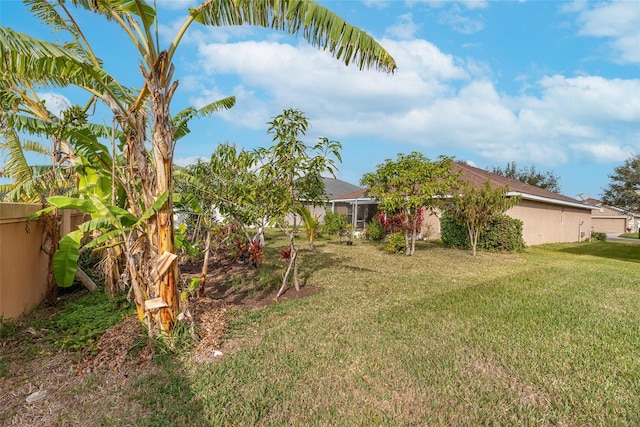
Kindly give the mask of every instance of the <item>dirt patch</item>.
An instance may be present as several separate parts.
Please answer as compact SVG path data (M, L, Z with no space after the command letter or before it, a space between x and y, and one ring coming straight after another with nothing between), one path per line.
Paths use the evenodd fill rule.
M135 315L126 318L106 331L92 346L81 353L53 348L51 341L43 338L50 331L40 330L31 326L17 327L18 334L10 338L0 340L0 388L3 396L0 400L0 425L32 426L75 425L93 425L103 423L104 413L110 413L115 408L125 408L129 419L141 416L144 411L132 403L132 394L136 392L136 381L146 375L157 373L160 369L155 361L157 351ZM211 262L204 297L188 300L188 320L182 324L198 337L197 345L185 356L198 363L208 362L216 358L228 326L228 310L256 310L280 302L302 298L320 292L318 287L306 286L297 291L289 289L276 301L277 286L260 286L255 269L233 260ZM201 264L180 266L186 283L192 278L200 276ZM44 392L40 400L27 403L27 397L38 391ZM47 316L53 316L56 309L46 308Z

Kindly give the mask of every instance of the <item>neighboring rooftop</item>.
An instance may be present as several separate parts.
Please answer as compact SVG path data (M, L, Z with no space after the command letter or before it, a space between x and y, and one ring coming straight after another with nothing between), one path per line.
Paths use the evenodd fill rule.
M455 162L452 166L452 172L460 172L461 179L465 180L477 186L482 186L488 179L494 186L501 187L508 186L509 192L519 193L523 195L529 195L538 198L549 199L561 202L581 205L585 206L584 202L556 193L510 178L462 163Z
M338 179L332 178L322 177L325 189L325 193L327 200L331 200L342 197L336 197L342 195L365 190L360 187Z

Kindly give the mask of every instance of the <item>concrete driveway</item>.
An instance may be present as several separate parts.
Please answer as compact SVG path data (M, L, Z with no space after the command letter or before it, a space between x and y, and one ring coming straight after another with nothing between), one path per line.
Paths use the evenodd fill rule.
M640 244L640 239L626 238L618 237L620 233L606 233L607 235L607 241L621 241L625 242L632 243Z

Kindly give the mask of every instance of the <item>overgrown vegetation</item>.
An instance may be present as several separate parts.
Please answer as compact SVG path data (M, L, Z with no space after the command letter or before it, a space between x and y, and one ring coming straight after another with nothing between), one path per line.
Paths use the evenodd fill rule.
M518 252L524 250L525 246L522 231L522 221L510 217L506 215L500 215L491 219L479 235L477 247L480 250L498 252ZM461 225L445 212L442 216L441 221L441 240L446 246L462 249L470 249L470 242L467 228Z
M324 291L307 299L269 306L262 310L235 312L220 360L205 364L183 364L176 356L167 357L167 368L137 378L134 390L117 390L128 395L128 404L118 407L91 399L101 409L96 418L78 417L79 408L71 404L59 408L58 420L72 426L97 420L94 424L179 425L426 425L638 425L640 418L637 408L640 391L635 385L640 373L636 355L640 342L640 285L635 278L640 259L640 246L609 242L545 245L514 254L478 253L479 262L466 252L448 249L438 244L419 242L415 257L396 257L393 262L374 245L364 243L352 248L319 240L315 251L303 259L301 273ZM110 384L88 376L87 385L98 383L91 393L103 393Z

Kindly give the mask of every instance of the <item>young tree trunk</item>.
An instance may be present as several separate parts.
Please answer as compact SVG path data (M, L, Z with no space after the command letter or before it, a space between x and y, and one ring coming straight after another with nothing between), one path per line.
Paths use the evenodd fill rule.
M296 267L293 266L296 262L297 255L297 251L293 248L291 253L291 257L286 271L284 275L282 284L276 296L276 299L280 297L284 292L286 290L289 276L292 271L292 267L293 268L295 273Z
M468 228L470 240L472 248L472 253L474 257L476 256L477 240L478 242L479 231L477 228L469 226Z
M207 225L207 230L205 247L203 264L201 272L201 278L197 294L198 297L202 297L205 295L206 275L207 275L209 258L211 237L211 229Z
M410 257L411 253L411 240L410 233L411 223L409 218L409 214L408 210L406 211L405 212L405 218L404 222L405 230L404 236L405 234L405 255Z
M418 215L416 214L412 220L411 242L411 248L410 255L414 256L415 250L415 246L417 235L417 225Z

